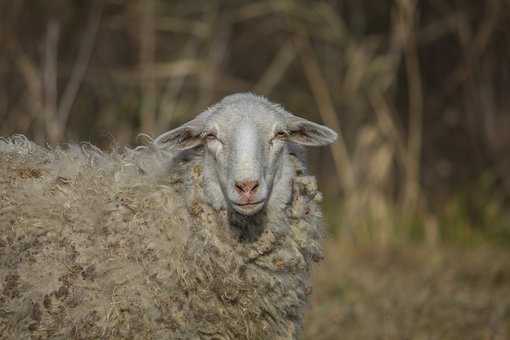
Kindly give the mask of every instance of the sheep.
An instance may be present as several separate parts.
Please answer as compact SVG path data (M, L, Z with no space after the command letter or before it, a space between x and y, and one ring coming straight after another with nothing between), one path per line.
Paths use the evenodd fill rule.
M307 174L301 146L327 145L335 140L336 134L328 128L293 115L264 98L249 94L236 94L227 97L192 120L136 148L104 152L89 143L52 148L38 146L21 135L0 139L0 335L6 339L295 339L300 337L304 312L310 290L310 266L322 258L321 243L324 234L319 203L322 199L314 178Z

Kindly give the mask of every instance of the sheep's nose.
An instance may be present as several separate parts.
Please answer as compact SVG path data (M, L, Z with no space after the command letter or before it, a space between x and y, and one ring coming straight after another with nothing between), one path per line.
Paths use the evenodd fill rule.
M244 181L240 181L235 183L235 187L236 191L240 194L254 194L259 186L259 182L255 180L248 180Z

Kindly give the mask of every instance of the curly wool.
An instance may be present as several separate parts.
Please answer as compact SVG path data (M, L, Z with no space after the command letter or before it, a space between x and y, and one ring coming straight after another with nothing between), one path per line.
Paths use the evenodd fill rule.
M322 232L321 215L318 203L321 197L313 177L305 176L302 164L294 158L296 175L293 180L292 202L278 218L263 216L248 218L212 209L203 199L201 150L184 154L170 162L171 155L147 147L106 154L91 145L72 146L52 150L35 145L22 136L0 140L0 332L6 339L93 339L102 338L131 339L296 339L300 334L303 315L310 289L310 269L312 262L322 259L320 243Z

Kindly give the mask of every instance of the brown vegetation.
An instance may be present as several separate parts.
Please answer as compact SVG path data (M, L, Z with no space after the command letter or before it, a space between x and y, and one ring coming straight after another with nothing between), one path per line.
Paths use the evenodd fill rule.
M356 317L360 324L346 322L329 329L333 332L345 327L346 338L362 337L363 325L366 338L470 338L495 338L509 336L503 325L508 321L507 303L500 293L506 290L487 281L466 290L462 306L443 290L427 306L402 290L417 290L429 297L428 288L413 278L433 270L427 280L443 284L443 273L463 272L456 258L473 258L473 277L498 276L480 263L504 267L510 236L510 132L508 90L510 86L509 2L502 0L474 1L361 0L187 1L183 2L94 0L52 1L35 0L0 3L0 121L0 136L21 132L40 143L88 140L103 147L133 143L139 132L155 135L192 117L229 92L255 91L285 105L289 110L331 126L340 134L339 142L327 151L314 150L310 157L312 173L318 174L320 187L325 191L325 210L331 226L332 238L327 266L318 275L317 297L308 322L308 338L335 338L322 321L330 318ZM368 295L356 289L364 280L349 281L351 272L381 279L385 283ZM389 319L390 328L404 320L403 332L377 328L386 313L386 293L397 304ZM380 271L363 249L381 249L381 258L397 270ZM335 296L333 287L353 282L346 299L335 299L331 306L326 301ZM383 255L393 249L411 256L412 270L402 270L401 258ZM359 311L350 316L348 299L358 300L368 317L361 320ZM463 291L464 280L451 279L444 289ZM491 317L475 320L474 310ZM416 325L425 319L438 328ZM440 315L457 321L446 326ZM21 169L26 177L38 175ZM437 267L436 256L445 260Z
M502 340L510 338L510 254L506 251L483 247L469 250L458 248L404 246L387 248L374 247L366 244L354 246L350 243L332 241L327 246L325 262L321 264L315 274L311 306L305 325L305 339L324 340L353 340L390 339L394 340L445 339L484 339Z

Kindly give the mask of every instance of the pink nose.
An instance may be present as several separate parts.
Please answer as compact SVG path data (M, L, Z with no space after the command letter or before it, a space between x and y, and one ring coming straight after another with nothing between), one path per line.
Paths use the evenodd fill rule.
M235 188L238 193L244 195L250 195L254 194L257 190L259 183L258 181L252 181L249 180L245 181L235 182Z

